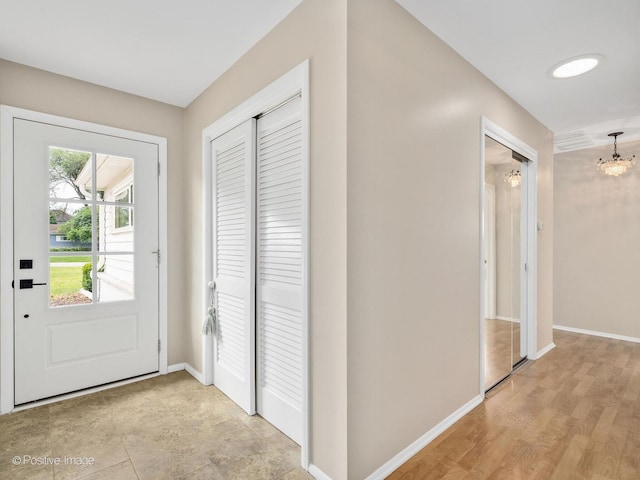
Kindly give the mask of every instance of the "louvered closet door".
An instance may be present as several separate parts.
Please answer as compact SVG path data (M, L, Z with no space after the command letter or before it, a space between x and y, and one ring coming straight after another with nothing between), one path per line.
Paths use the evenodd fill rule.
M258 120L257 127L257 287L257 408L259 414L299 444L302 439L302 316L304 279L303 234L303 182L302 157L301 100L296 99Z
M255 272L253 266L255 243L255 119L251 119L211 142L213 181L213 239L214 277L217 293L217 323L214 346L214 385L251 414L255 413L255 342L254 338L255 306L253 293L255 288Z

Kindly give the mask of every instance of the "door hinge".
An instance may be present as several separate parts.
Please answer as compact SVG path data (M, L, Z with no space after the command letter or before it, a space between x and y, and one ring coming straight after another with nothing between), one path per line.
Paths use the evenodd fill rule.
M528 263L526 263L525 262L524 267L525 272L528 272Z
M158 343L158 352L161 352L161 341L159 338Z
M157 173L158 171L158 176L160 176L161 170L161 166L160 162L158 162Z

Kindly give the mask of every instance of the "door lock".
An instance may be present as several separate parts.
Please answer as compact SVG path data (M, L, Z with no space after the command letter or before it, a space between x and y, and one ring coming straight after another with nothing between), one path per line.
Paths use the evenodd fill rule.
M33 279L21 279L20 282L20 289L31 289L35 286L40 286L47 285L47 283L33 283Z
M31 259L20 259L19 262L19 268L22 269L32 269L33 267L33 260Z

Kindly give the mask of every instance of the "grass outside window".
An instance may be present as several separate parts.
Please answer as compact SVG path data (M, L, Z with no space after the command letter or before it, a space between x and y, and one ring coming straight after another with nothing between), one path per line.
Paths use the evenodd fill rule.
M92 258L91 256L57 256L55 257L50 257L50 263L68 263L72 262L77 263L81 262L84 263L91 262Z
M72 266L61 266L60 263L67 262L80 263L84 258L91 262L91 257L79 257L51 257L49 262L59 264L50 268L50 280L49 284L50 294L50 304L52 307L69 305L73 305L90 303L93 301L79 291L83 288L83 274L81 264Z

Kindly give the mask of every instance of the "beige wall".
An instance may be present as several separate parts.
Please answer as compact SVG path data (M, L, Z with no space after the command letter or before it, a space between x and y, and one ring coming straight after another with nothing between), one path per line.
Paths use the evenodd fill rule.
M362 479L479 393L480 239L480 118L482 114L535 148L539 155L539 216L548 227L539 235L539 348L551 342L552 135L549 131L392 0L350 0L348 4L348 110L348 183L347 188L348 210L348 430L349 478Z
M185 358L183 328L185 307L183 281L183 236L184 226L182 218L183 204L182 165L183 109L140 97L14 63L0 59L0 104L121 128L164 137L168 139L168 196L170 200L168 212L168 253L162 257L169 262L168 335L168 364L183 362Z
M310 59L311 165L310 276L311 380L312 418L311 461L332 478L337 480L346 478L347 451L346 442L346 141L346 0L306 0L229 70L196 99L186 110L186 219L189 236L186 262L189 266L187 279L188 304L187 361L200 370L202 362L201 336L202 306L202 176L201 139L202 129L306 59Z
M6 62L0 63L0 102L12 105L169 137L170 250L175 253L170 265L170 362L186 361L199 370L202 364L202 187L201 130L308 57L311 71L311 384L312 418L311 461L334 480L363 478L479 393L480 264L480 115L486 116L539 151L539 217L547 226L539 235L539 349L551 343L552 283L552 134L392 0L306 0L203 93L185 110Z
M640 190L640 170L637 165L621 177L609 177L596 169L597 158L610 158L613 151L613 145L606 146L555 155L554 166L554 201L556 224L554 235L554 323L558 325L640 338L640 304L637 299L640 267L640 224L639 220ZM640 142L619 143L619 153L640 153Z

